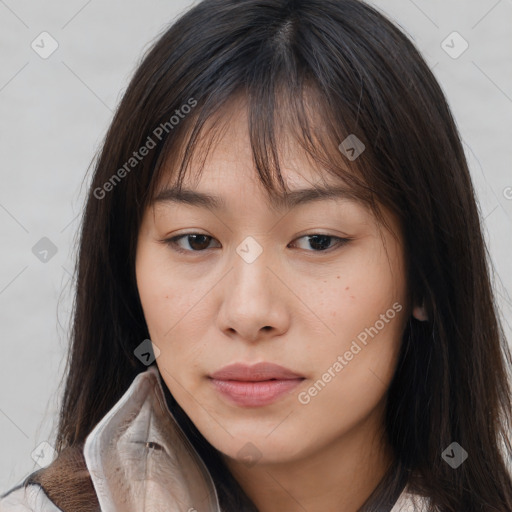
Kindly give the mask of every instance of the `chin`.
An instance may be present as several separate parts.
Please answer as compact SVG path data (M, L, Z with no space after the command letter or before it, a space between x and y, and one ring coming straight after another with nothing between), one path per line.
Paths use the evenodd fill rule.
M218 450L226 456L232 459L249 466L259 463L272 464L290 462L301 457L307 451L307 447L298 444L296 440L300 439L300 435L291 435L287 434L273 438L273 433L269 438L267 433L260 430L253 433L249 432L245 435L236 433L229 431L234 434L234 439L212 445Z

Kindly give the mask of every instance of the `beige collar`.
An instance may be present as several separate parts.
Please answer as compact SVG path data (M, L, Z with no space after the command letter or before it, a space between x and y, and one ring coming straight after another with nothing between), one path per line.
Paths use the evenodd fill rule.
M85 459L101 508L102 512L138 512L142 510L150 510L154 512L220 512L217 493L208 470L168 409L156 366L150 366L147 371L138 375L124 395L87 437L84 448Z

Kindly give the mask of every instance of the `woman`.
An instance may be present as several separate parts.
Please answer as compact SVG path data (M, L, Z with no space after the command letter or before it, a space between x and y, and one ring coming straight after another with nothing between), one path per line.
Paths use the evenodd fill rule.
M357 0L205 0L186 13L163 34L141 63L117 111L98 160L85 211L80 244L74 324L68 374L57 437L58 459L3 496L0 510L42 510L261 511L512 511L512 480L504 458L510 456L511 398L507 367L512 361L496 312L474 193L457 130L440 87L414 46L388 19Z

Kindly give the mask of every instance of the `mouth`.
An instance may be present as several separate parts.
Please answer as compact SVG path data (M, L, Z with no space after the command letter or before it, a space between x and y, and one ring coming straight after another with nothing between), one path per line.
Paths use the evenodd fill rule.
M233 404L244 407L259 407L273 403L299 385L305 377L285 367L272 363L262 362L251 366L240 363L229 365L208 376L214 388L225 398Z

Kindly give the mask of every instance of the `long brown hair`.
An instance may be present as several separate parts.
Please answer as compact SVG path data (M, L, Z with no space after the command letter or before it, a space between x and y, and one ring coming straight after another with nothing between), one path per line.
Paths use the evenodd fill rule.
M269 194L283 193L277 141L278 125L283 124L320 166L346 182L356 195L368 203L381 220L379 205L385 205L400 216L407 260L407 277L411 298L424 303L430 321L410 319L403 338L398 366L388 394L386 433L397 458L390 480L377 488L364 510L379 510L402 490L404 477L412 489L429 498L433 511L512 511L512 480L504 458L511 457L512 405L508 368L512 367L512 359L497 312L490 280L487 253L471 180L460 138L442 90L414 45L390 20L370 6L356 0L204 0L184 14L158 38L139 66L120 103L96 163L82 222L77 269L77 286L69 363L57 437L58 451L79 445L145 367L134 355L134 349L149 336L138 295L134 269L136 242L142 214L167 163L181 180L205 122L236 96L246 97L255 168ZM170 406L212 473L224 511L250 509L250 504L213 449L171 397L167 396ZM336 147L352 133L365 144L365 151L355 160L346 159ZM440 455L454 441L470 455L464 463L454 470ZM129 159L143 146L151 148L136 164Z

